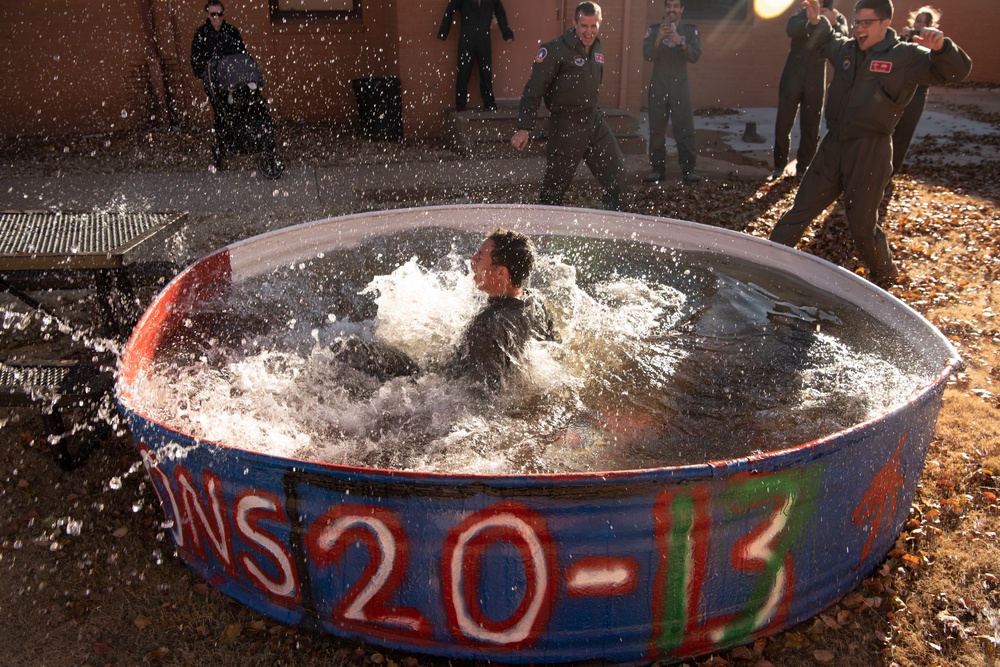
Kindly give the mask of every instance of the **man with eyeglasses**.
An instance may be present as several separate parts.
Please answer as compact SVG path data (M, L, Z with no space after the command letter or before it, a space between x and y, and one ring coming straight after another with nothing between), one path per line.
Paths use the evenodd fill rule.
M194 73L197 77L204 79L205 73L209 63L214 59L227 55L244 54L248 52L238 29L225 21L224 16L224 8L221 2L215 0L211 0L204 6L207 17L205 23L198 28L193 38L191 50L191 62Z
M820 50L833 65L834 75L827 94L826 116L827 132L816 155L805 174L791 209L782 216L769 236L771 240L794 248L811 222L843 193L849 230L862 263L867 267L869 280L884 288L896 283L899 277L885 233L878 223L878 207L892 172L892 133L918 85L956 82L967 78L973 64L967 54L935 28L926 28L909 43L901 41L889 26L893 10L892 0L861 0L855 5L854 38L837 35L821 11L820 0L806 0L803 4L808 15L811 46Z

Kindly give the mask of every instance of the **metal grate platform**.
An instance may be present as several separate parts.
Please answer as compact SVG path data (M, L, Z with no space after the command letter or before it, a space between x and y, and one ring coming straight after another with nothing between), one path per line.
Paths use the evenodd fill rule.
M0 270L67 269L85 268L93 269L121 267L126 254L184 217L185 213L86 213L0 212Z
M97 400L112 388L113 380L112 375L93 364L70 361L54 361L35 364L0 363L0 406L10 407L27 406L41 402L58 408Z

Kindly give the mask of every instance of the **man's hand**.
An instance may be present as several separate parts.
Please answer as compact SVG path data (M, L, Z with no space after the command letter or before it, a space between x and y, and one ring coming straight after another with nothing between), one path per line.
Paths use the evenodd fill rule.
M825 16L831 24L832 27L837 24L837 16L834 10L826 8L822 8L819 15Z
M814 26L818 24L821 13L821 7L820 0L804 0L802 7L806 9L807 17L810 24Z
M672 46L676 46L681 43L682 39L680 35L678 35L674 25L665 20L660 25L660 31L657 35L657 41L662 42L666 41Z
M925 47L935 52L939 51L943 48L944 36L943 32L931 27L926 27L921 30L919 34L913 35L912 42Z
M527 147L530 138L529 131L524 129L520 129L516 131L511 140L511 145L519 151L523 151Z

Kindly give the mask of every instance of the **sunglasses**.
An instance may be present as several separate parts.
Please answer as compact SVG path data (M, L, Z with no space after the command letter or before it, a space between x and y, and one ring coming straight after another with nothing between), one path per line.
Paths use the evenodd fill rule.
M209 11L208 14L212 17L219 17L223 16L223 12L219 11L220 12Z

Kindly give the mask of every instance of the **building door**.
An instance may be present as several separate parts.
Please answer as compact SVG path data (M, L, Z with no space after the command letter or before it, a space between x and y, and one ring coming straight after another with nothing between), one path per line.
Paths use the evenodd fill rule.
M494 94L497 99L519 98L530 74L532 64L540 43L549 41L560 35L563 30L561 11L562 0L504 0L504 8L515 38L513 42L504 42L499 30L495 28L491 31L492 39ZM478 84L470 84L470 91L478 89Z

